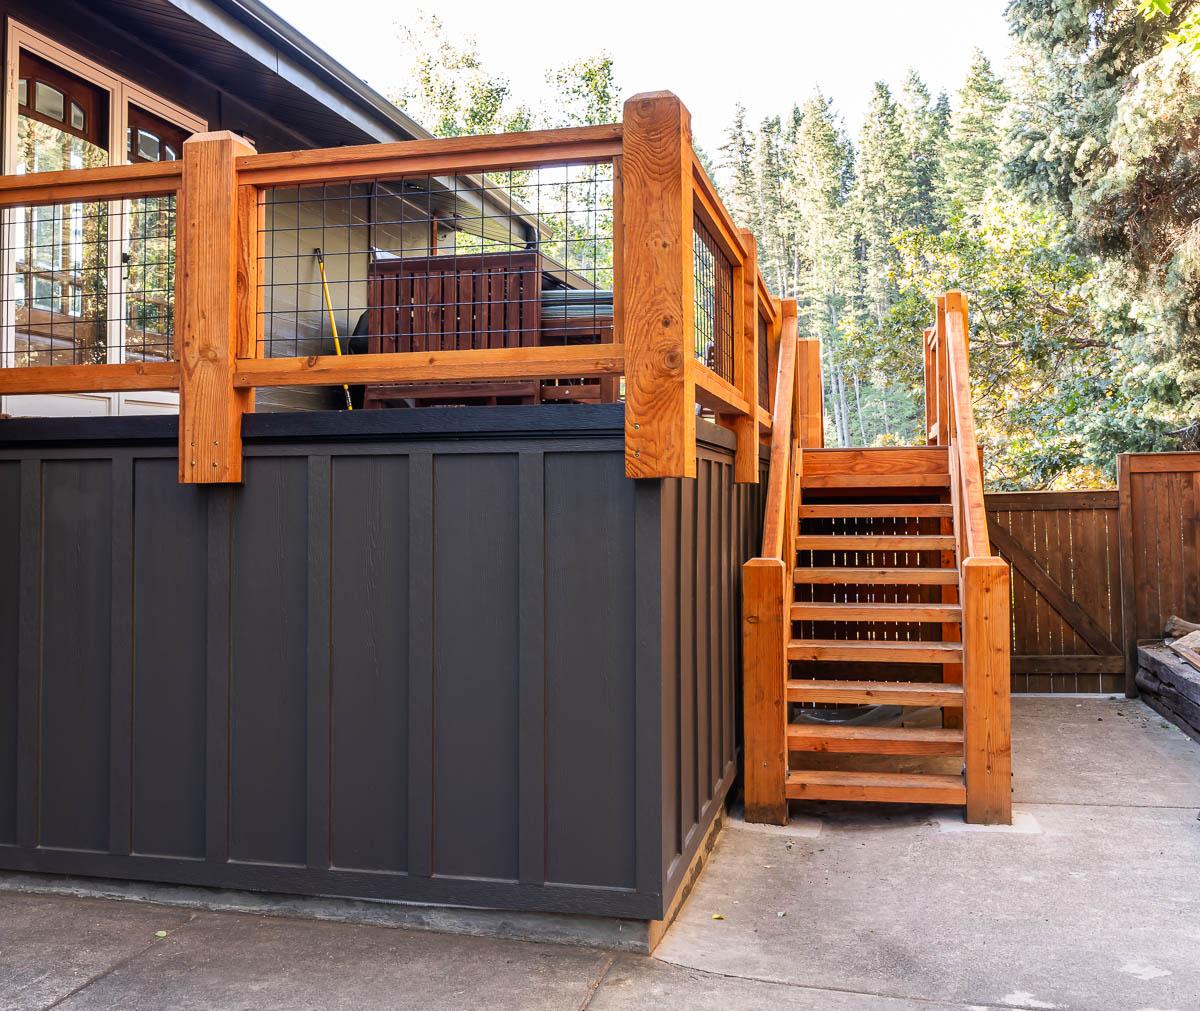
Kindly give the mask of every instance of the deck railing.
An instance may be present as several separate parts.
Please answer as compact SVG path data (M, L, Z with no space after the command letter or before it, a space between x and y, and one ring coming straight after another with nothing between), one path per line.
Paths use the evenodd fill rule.
M954 526L959 538L957 554L962 612L963 668L944 671L945 680L961 680L964 687L964 743L968 822L1009 824L1011 820L1010 661L1010 577L1008 563L993 553L989 539L980 448L978 444L969 377L969 331L967 298L961 291L950 291L937 299L934 326L925 331L926 421L928 444L948 447Z
M231 132L196 135L184 144L182 161L0 178L0 211L4 216L4 356L0 364L0 395L166 390L179 392L179 476L183 483L238 482L242 475L241 415L254 410L254 390L277 387L465 384L537 381L536 399L573 399L589 384L613 400L624 376L627 474L631 477L689 477L696 473L695 418L705 412L737 433L736 480L758 481L760 441L770 429L773 401L758 389L762 374L773 375L784 314L758 274L753 236L735 226L692 148L689 113L675 96L664 92L630 98L621 124L549 131L264 154ZM57 207L50 219L73 229L85 206L104 205L116 216L146 196L176 199L156 304L164 307L155 332L165 350L159 355L78 356L64 336L59 356L17 354L30 346L33 271L18 252L35 241L16 227L34 207ZM131 321L120 259L99 249L125 240L116 233L95 238L95 263L67 264L68 282L90 269L102 280L88 290L91 309L63 287L62 264L49 264L44 295L63 304L39 324L52 347L85 316L88 329L115 334ZM565 304L593 292L592 321L528 324L537 314L512 314L512 283L497 297L487 257L507 257L540 282L520 287L520 299L541 297L545 283L558 289ZM472 257L475 266L447 282L444 271L390 285L365 264L411 257L435 264L446 255ZM361 326L377 353L345 354L331 346L329 328L348 338ZM322 248L333 276L324 290L316 279L312 247ZM378 293L415 290L428 281L438 292L422 288L422 313L408 311L416 296ZM596 307L602 293L611 300L611 317L600 320ZM536 196L553 188L559 194L548 212ZM573 196L585 184L593 195L581 205ZM95 345L115 348L119 339L100 336Z

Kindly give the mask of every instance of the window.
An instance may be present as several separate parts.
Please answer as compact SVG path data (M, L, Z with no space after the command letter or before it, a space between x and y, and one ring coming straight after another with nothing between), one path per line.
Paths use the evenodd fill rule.
M174 352L174 197L17 209L6 216L14 247L2 272L9 278L0 323L4 364L77 364L166 359ZM186 137L207 127L202 121L9 19L7 58L17 72L10 80L4 139L5 172L15 174L88 168L111 164L178 160ZM19 414L126 413L177 408L177 394L138 393L6 398L0 409Z

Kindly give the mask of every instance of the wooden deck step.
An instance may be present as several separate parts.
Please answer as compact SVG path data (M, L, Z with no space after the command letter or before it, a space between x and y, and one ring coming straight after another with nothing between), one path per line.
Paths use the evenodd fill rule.
M858 504L852 503L838 504L802 504L799 508L799 519L836 518L920 518L933 517L950 518L953 514L953 506L948 503L898 503L892 504L880 503Z
M955 536L941 535L867 534L823 534L819 535L798 535L795 539L795 550L827 550L831 551L854 550L916 551L921 550L953 551L957 542Z
M962 644L954 642L863 640L795 639L787 644L787 657L789 661L813 661L817 660L904 663L957 663L962 661Z
M861 772L818 770L800 770L788 772L785 790L788 799L805 800L836 800L930 804L965 804L965 788L959 776L884 772Z
M877 621L900 622L961 623L961 606L956 604L804 602L793 604L791 611L791 620L832 621Z
M802 474L801 479L802 487L814 489L905 488L942 488L949 487L949 473L825 473L823 474Z
M960 579L956 568L938 568L932 567L912 568L828 567L799 567L794 570L794 582L804 584L840 584L849 585L872 584L903 585L956 585Z
M851 754L950 756L963 754L963 730L949 728L848 726L812 724L792 724L787 727L787 745L790 752L844 753Z
M962 685L940 683L790 679L786 683L786 697L788 702L808 702L822 704L841 704L960 707L965 703Z

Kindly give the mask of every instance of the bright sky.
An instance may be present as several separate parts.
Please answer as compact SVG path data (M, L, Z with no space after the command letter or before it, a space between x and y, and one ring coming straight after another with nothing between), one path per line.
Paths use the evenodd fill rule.
M508 77L516 96L536 106L546 91L544 71L602 51L611 54L623 95L668 88L691 109L696 139L714 154L739 100L746 104L752 123L769 114L782 114L819 87L833 99L852 133L856 133L874 81L882 78L898 88L910 67L917 68L935 95L942 87L952 93L962 81L974 47L980 47L1000 70L1009 51L1003 0L792 0L786 4L761 0L695 5L685 17L680 5L653 0L607 0L587 8L561 0L525 0L513 5L481 0L455 0L449 4L416 3L406 9L436 11L454 41L473 35L485 65ZM378 0L266 0L273 9L355 73L385 95L398 87L396 5Z

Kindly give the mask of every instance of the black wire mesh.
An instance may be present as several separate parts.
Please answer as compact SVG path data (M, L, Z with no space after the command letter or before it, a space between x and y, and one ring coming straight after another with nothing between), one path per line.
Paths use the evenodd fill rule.
M23 367L165 360L173 357L175 293L175 197L168 196L12 208L3 212L2 268L0 272L0 367Z
M264 195L258 338L262 357L335 354L335 330L343 353L411 352L611 342L613 331L613 180L611 163L490 172L485 175L423 176L271 188ZM494 393L438 387L448 401L474 393L506 399L596 399L601 382L577 380L535 384L492 384ZM326 269L323 286L318 249Z
M696 358L723 378L732 383L734 379L733 289L733 267L714 239L701 217L696 214L693 225L695 320L694 348Z

